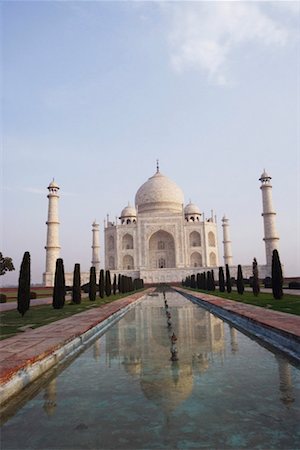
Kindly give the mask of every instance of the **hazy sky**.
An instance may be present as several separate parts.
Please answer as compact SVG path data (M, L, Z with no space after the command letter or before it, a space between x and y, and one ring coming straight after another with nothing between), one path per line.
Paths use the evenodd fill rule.
M1 251L14 260L16 271L0 278L6 284L17 282L22 255L27 249L31 253L33 282L41 282L45 264L47 205L47 186L54 176L60 187L60 243L66 271L73 271L74 263L79 262L82 270L89 271L91 256L91 224L95 218L100 222L101 259L103 263L103 221L108 212L114 221L128 201L133 203L136 190L155 172L156 158L160 160L161 172L175 181L184 191L186 203L191 198L207 216L212 208L220 224L224 212L230 220L234 263L250 264L255 256L260 264L265 264L260 183L258 179L265 167L272 177L274 205L280 241L280 255L288 276L300 275L299 115L299 35L300 19L298 2L219 2L41 1L2 1L2 148ZM222 230L219 226L219 249L222 262Z

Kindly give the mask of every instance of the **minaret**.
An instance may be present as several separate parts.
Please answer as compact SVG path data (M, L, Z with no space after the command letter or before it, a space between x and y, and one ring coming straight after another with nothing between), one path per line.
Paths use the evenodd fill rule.
M266 261L267 266L272 267L272 253L274 249L278 249L278 244L279 238L276 229L275 219L276 213L273 208L272 195L272 186L270 182L271 178L264 170L260 178L261 184L260 188L262 192L263 213L262 211L264 226L264 236L263 240L265 241Z
M46 250L46 267L45 271L44 284L48 286L54 286L54 277L55 273L56 261L60 254L59 235L59 228L58 205L59 196L58 193L59 187L54 180L48 186L49 193L47 197L49 199L48 208L48 219L46 223L47 227L47 240L45 248Z
M230 236L229 231L229 219L227 219L225 215L224 215L222 219L223 235L224 255L224 265L229 264L227 265L232 266L233 262L232 261L232 252Z
M94 221L92 225L92 263L91 261L92 266L96 268L96 274L98 274L100 270L100 266L99 251L100 247L99 242L99 224Z

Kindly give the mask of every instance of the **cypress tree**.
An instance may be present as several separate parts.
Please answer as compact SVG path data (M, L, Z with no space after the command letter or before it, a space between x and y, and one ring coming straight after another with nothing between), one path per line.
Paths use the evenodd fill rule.
M201 289L206 290L207 290L207 281L206 274L207 273L203 272L203 288Z
M258 296L258 295L260 291L259 283L258 268L257 262L256 258L254 258L252 266L253 278L253 285L252 287L254 296Z
M96 270L94 266L93 265L90 269L89 288L89 300L91 301L95 301L96 297L97 286L96 283Z
M129 277L129 292L132 292L134 290L133 285L132 277Z
M196 287L196 281L194 273L192 276L191 274L191 288L195 289Z
M65 299L65 281L64 268L63 261L60 257L56 261L56 265L55 276L53 294L53 302L52 304L54 309L61 309L64 307Z
M30 256L29 252L24 252L23 258L20 269L18 288L17 305L18 312L23 316L29 308L30 304Z
M116 295L117 285L117 279L116 274L114 274L113 283L113 295Z
M241 265L238 265L237 282L237 290L240 295L243 295L244 291L244 285L242 269Z
M121 289L121 274L118 274L118 285L117 283L118 288L118 292L121 293L122 292Z
M206 275L207 283L207 290L209 291L213 290L211 288L211 272L209 271L208 270Z
M210 290L215 291L215 282L214 275L214 271L212 268L211 273L211 287L212 289Z
M232 290L231 280L229 267L227 263L226 265L226 287L227 293L230 293Z
M102 269L100 270L99 283L99 294L100 298L104 298L104 270Z
M225 283L223 267L219 267L219 291L221 292L225 292Z
M201 283L201 277L200 273L197 273L196 278L196 283L197 289L200 289Z
M110 271L108 270L106 270L105 275L105 292L107 297L109 297L111 294L111 280Z
M120 280L120 291L121 293L125 293L125 276L123 275L121 275Z
M283 277L281 264L278 251L275 248L272 253L272 287L273 297L276 299L281 299L283 296L283 288L282 290L283 282Z
M80 268L80 264L76 263L74 267L73 278L72 297L72 302L76 304L80 304L81 302L81 285Z

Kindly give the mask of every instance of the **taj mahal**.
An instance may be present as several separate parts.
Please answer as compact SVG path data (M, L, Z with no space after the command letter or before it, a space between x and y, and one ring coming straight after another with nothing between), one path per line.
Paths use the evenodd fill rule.
M101 268L109 269L112 275L120 273L134 278L142 278L146 284L179 282L187 276L209 270L214 270L214 276L218 278L218 269L220 265L229 265L232 276L236 277L237 267L233 262L229 225L229 221L225 216L222 218L223 258L219 256L217 217L212 214L207 218L193 202L185 204L183 191L176 183L161 173L157 162L156 172L137 190L135 197L135 206L127 205L121 212L119 219L112 223L107 216L104 227L105 260L102 268L100 262L99 223L92 223L92 258L91 265L95 267L98 276ZM53 286L56 260L60 256L58 198L59 187L54 180L48 185L48 209L46 255L46 269L43 275L44 286ZM259 265L259 277L263 278L271 274L272 251L278 248L278 237L275 221L276 214L273 207L271 177L264 171L260 178L261 184L265 250L266 254L266 265ZM252 276L252 266L243 266L244 277ZM89 271L81 273L81 283L89 282ZM73 273L66 273L66 285L72 285Z

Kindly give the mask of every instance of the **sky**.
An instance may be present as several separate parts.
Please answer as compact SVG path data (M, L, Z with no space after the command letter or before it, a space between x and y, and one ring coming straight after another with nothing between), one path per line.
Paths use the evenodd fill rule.
M255 256L260 264L265 264L261 195L259 179L264 167L272 177L273 199L280 242L279 252L287 276L300 276L300 175L299 140L300 117L299 72L300 63L299 40L300 15L298 2L233 2L67 1L10 1L1 2L1 84L2 90L1 127L2 143L1 160L0 251L13 259L16 270L1 277L1 284L17 284L21 261L25 251L30 251L32 283L41 283L45 265L46 226L48 202L47 187L53 176L60 187L59 213L61 254L67 272L73 271L74 263L81 263L81 271L88 271L91 265L92 223L95 219L100 223L101 262L103 266L103 222L108 213L113 221L129 201L133 204L136 191L156 170L156 159L159 158L161 172L176 182L183 190L186 203L191 199L207 217L212 209L217 216L220 261L223 255L221 218L225 214L229 218L234 264L250 264Z

